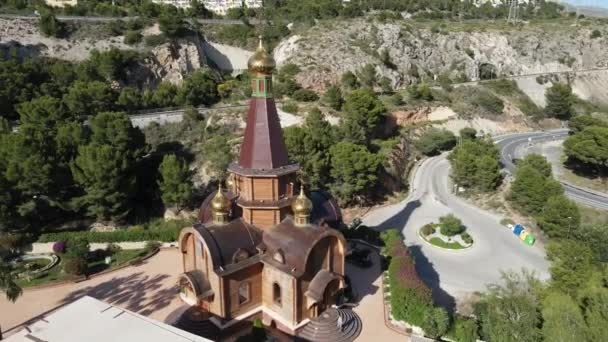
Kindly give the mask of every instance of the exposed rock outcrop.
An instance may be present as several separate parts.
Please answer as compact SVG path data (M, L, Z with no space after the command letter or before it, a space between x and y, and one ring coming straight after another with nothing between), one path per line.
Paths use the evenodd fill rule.
M485 65L499 75L515 75L599 68L608 68L608 51L605 47L608 42L606 35L594 39L590 38L592 30L596 28L591 26L546 28L528 25L521 29L512 28L507 31L492 30L490 21L487 29L475 29L470 32L454 28L435 30L414 27L406 21L381 24L367 18L323 23L284 41L275 49L275 57L279 65L294 63L300 65L305 70L296 77L304 87L321 90L329 83L338 82L345 71L355 72L367 64L375 65L378 77L388 77L395 86L405 86L423 77L431 79L442 74L448 75L454 80L479 80L479 70ZM381 60L383 50L389 51L390 61Z
M44 36L40 33L35 20L0 19L0 53L6 55L15 53L19 57L26 57L41 56L77 62L87 59L93 50L103 51L113 48L139 51L145 56L141 62L133 66L128 75L129 82L139 86L154 86L162 81L166 81L176 84L181 83L185 76L193 71L208 65L204 52L202 39L196 36L191 36L181 39L174 43L167 43L151 48L147 48L141 45L135 46L124 44L122 36L107 38L88 38L84 39L76 38L60 39Z

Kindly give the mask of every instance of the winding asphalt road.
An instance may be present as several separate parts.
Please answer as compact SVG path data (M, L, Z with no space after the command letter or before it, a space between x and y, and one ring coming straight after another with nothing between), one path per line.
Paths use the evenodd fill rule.
M513 174L516 167L512 161L513 158L522 158L526 152L524 148L528 145L547 141L564 139L568 134L568 130L564 129L549 131L512 134L500 136L494 139L500 151L501 157L501 161L508 173ZM608 195L588 189L575 186L566 182L560 181L565 190L565 194L574 201L600 209L608 210Z
M363 223L381 230L396 228L402 231L406 242L416 259L416 266L421 277L433 290L437 301L449 305L454 304L456 298L462 298L467 293L485 290L487 284L500 282L501 272L509 270L520 271L523 267L534 271L542 279L548 279L548 263L545 259L545 252L538 246L531 247L524 244L505 227L498 222L503 218L473 206L450 192L451 185L449 178L450 166L445 154L425 160L417 170L412 186L412 191L408 199L398 204L384 207L372 211L363 218ZM455 251L443 250L428 244L419 237L418 230L425 224L438 221L439 217L452 213L462 220L468 231L476 241L471 249Z

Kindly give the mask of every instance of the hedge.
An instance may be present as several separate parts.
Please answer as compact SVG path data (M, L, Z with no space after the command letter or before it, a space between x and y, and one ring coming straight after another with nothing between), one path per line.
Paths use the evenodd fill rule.
M404 244L396 230L391 230L381 235L386 245L385 252L391 258L388 270L390 289L391 293L390 298L391 309L393 317L398 320L402 320L416 326L423 326L429 310L433 310L432 294L431 290L419 277L415 268L414 258L410 255L408 248Z
M86 238L91 243L135 242L142 241L152 241L171 242L176 241L182 228L190 226L192 222L178 220L168 221L157 220L152 222L145 227L137 229L131 229L119 230L111 232L94 232L88 231L66 232L62 232L42 234L37 241L42 243L47 242L66 241L78 238Z

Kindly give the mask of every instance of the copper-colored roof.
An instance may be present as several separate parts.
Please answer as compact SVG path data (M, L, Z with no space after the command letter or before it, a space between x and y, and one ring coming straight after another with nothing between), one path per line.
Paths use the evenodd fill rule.
M341 280L342 276L324 269L322 269L314 276L310 283L305 295L306 296L312 299L316 302L320 302L327 286L332 280Z
M251 98L249 108L244 138L241 148L239 164L242 168L249 169L263 169L268 170L282 167L289 164L287 150L283 139L281 127L275 104L274 99L270 98Z
M192 271L186 272L180 275L180 278L184 279L190 283L194 292L195 296L200 299L204 299L209 297L213 295L214 293L207 277L201 270L194 270Z
M301 276L305 271L308 254L316 244L320 240L328 236L334 236L343 241L342 235L337 231L328 227L311 224L307 226L296 226L291 218L287 218L277 225L264 231L263 240L266 250L262 259L266 263L270 264L279 269L296 277ZM281 264L273 259L273 254L279 250L283 252L285 263Z
M248 252L250 257L259 253L256 247L262 240L261 232L256 228L248 224L239 218L222 225L204 224L197 224L192 227L196 230L204 240L209 250L213 265L215 269L221 269L234 263L234 256L236 252L242 249Z

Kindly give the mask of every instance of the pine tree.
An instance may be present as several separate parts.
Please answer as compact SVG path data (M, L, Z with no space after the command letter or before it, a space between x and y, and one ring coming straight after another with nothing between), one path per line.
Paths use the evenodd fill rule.
M129 118L123 113L106 112L98 115L91 120L91 136L90 143L79 147L77 156L71 166L75 181L83 188L85 194L74 201L77 206L85 208L88 214L94 216L100 220L121 220L131 211L132 201L136 193L136 182L135 166L143 153L144 145L143 134L131 125Z
M330 107L335 110L340 110L342 106L343 102L342 93L339 87L335 86L336 85L332 85L327 88L327 89L323 97L323 101Z
M542 305L543 306L542 313L543 320L542 333L545 341L559 342L582 341L586 341L587 329L580 309L576 302L572 298L565 294L556 292L553 292L544 298Z
M563 195L557 195L549 198L546 203L538 220L538 223L540 227L548 236L558 238L570 238L576 235L576 231L580 224L581 215L576 204Z
M573 96L571 87L569 85L561 83L554 83L552 87L548 88L545 95L546 101L545 113L550 117L554 117L561 120L569 120L573 113Z
M190 177L190 173L188 169L188 165L182 160L178 159L175 155L171 154L165 156L159 167L160 179L158 182L162 200L166 207L171 207L175 206L179 209L183 208L188 202L192 194L192 183Z

